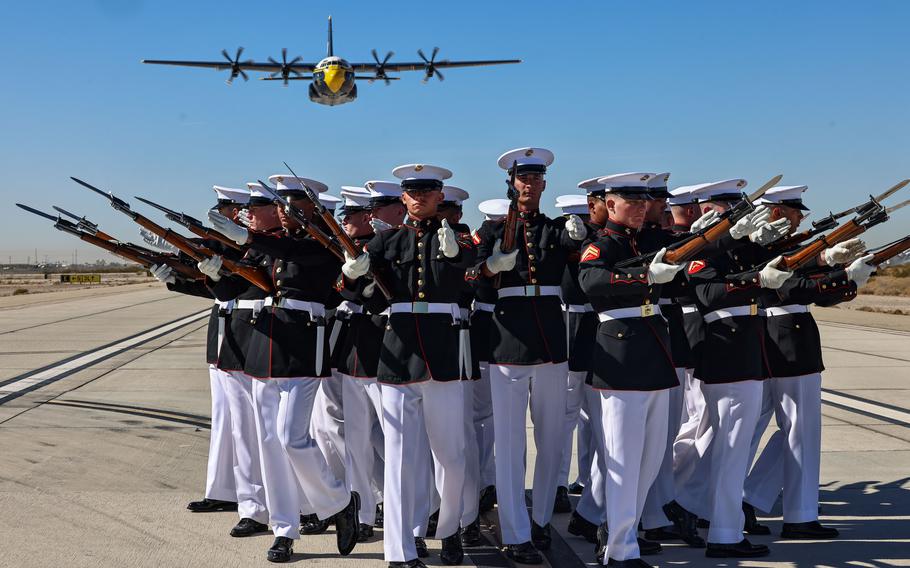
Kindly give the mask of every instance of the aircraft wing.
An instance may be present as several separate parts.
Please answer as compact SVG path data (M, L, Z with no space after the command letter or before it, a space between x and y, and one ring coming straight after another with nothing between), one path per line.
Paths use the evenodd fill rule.
M203 68L209 68L217 70L230 70L232 67L232 63L228 61L191 61L169 60L142 60L141 62L146 64L165 65L181 66ZM267 62L263 63L251 61L240 61L238 64L240 69L247 71L278 72L282 70L282 64ZM303 63L296 63L292 64L288 64L288 68L303 73L311 73L315 68L317 64Z
M521 60L515 59L508 60L486 60L464 61L451 61L447 60L435 61L433 64L435 68L439 69L463 67L471 67L521 63ZM386 72L417 71L422 71L426 70L427 62L416 62L400 63L388 62L383 67ZM375 71L379 66L375 63L353 63L351 66L355 72L366 72Z

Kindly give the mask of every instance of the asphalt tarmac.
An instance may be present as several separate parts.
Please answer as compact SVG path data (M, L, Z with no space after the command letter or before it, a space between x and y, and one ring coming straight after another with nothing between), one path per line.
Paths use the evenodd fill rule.
M204 346L208 301L169 293L163 286L142 284L99 290L0 298L0 567L197 566L269 566L264 555L273 538L269 534L237 540L227 535L237 518L235 513L192 514L185 509L186 502L202 497L209 432L210 398ZM821 521L841 530L840 540L824 542L780 540L780 505L765 519L773 536L749 538L772 547L771 557L745 561L705 559L703 552L667 542L661 555L646 558L652 565L667 566L908 566L910 557L910 317L818 309L827 369L823 376L823 447L821 477ZM332 528L326 534L298 540L292 562L307 566L383 566L381 532L344 559L337 555ZM568 567L593 565L593 546L565 531L570 515L555 515L553 524L559 534L546 558L550 566ZM498 551L495 512L482 519L487 546L468 550L464 565L511 566ZM431 552L427 565L439 565L439 541L428 540ZM534 450L532 431L528 428L529 462Z

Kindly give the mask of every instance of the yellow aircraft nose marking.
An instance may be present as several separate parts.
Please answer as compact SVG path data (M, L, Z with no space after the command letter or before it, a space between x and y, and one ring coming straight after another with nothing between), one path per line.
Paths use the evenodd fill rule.
M339 66L332 66L325 69L324 74L324 82L333 93L337 93L345 82L345 72L343 68Z

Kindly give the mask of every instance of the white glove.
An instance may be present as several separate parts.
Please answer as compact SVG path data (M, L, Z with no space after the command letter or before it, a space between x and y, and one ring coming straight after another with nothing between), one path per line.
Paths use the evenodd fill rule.
M150 267L150 271L153 277L154 277L159 281L166 284L171 284L175 283L175 277L172 268L165 264L155 264Z
M587 231L582 219L577 215L573 214L569 216L565 226L568 234L571 239L577 241L583 240L587 235Z
M861 256L866 247L865 243L860 238L854 238L835 245L823 251L823 255L824 263L830 266L837 264L846 264L851 262Z
M866 263L875 256L872 254L868 254L855 260L847 267L846 272L849 279L856 283L857 287L862 287L867 283L871 275L876 269L878 267Z
M511 270L515 267L518 250L517 248L509 253L505 253L501 251L501 239L497 239L494 245L492 254L485 261L487 269L494 274Z
M203 259L197 263L198 270L217 283L221 278L220 271L222 264L222 257L219 255L215 255L210 258Z
M663 248L657 252L649 265L647 278L649 284L663 284L672 281L675 276L686 264L676 264L664 263L663 259L667 251L667 248Z
M371 218L369 222L375 233L379 233L379 232L394 228L393 226L386 222L380 219L376 218Z
M759 273L759 278L761 287L769 289L777 289L781 287L787 279L793 276L793 272L779 269L776 266L782 261L782 257L778 256L766 265Z
M342 267L342 271L345 276L351 280L355 280L363 276L369 271L370 265L370 260L368 254L365 253L361 254L355 258L349 255L350 254L345 250L345 261Z
M177 254L178 250L175 246L169 243L157 235L154 234L144 228L140 227L139 231L144 241L151 246L168 253Z
M442 254L448 258L453 258L458 255L459 250L454 231L450 226L447 219L442 219L442 226L437 230L437 234L439 242L439 249Z
M720 218L720 214L715 210L711 210L703 215L693 222L690 228L691 233L695 233L715 223Z
M251 223L250 213L248 209L241 209L237 216L238 220L243 227L249 228Z
M741 218L729 231L731 237L737 240L752 233L762 226L766 224L771 214L771 210L767 207L763 205L759 205L755 210Z
M790 221L784 217L775 221L765 224L749 235L749 240L760 245L767 245L785 236L789 233L791 225Z
M247 242L249 234L248 230L238 225L222 214L214 210L210 210L208 214L208 219L212 222L214 229L234 241L238 244L242 245Z

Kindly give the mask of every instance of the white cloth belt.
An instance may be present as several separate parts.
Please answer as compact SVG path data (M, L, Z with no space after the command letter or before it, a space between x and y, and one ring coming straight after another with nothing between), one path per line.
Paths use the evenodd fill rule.
M649 317L655 315L661 315L661 311L659 305L649 304L646 305L608 310L604 311L598 313L598 319L602 322L619 319L643 317Z
M786 314L790 314L809 313L810 311L809 306L797 304L788 305L766 308L764 309L765 315L769 317L778 316Z
M713 311L704 316L704 322L709 323L722 319L740 316L755 316L760 314L760 312L757 305L751 304L752 305L730 307Z
M461 310L457 303L417 302L397 302L391 304L389 308L389 314L403 313L424 314L447 314L451 316L454 324L461 324L463 320ZM464 377L471 372L472 367L470 341L469 329L463 326L459 330L459 349L458 356L460 376Z
M525 297L550 296L561 296L561 288L557 286L526 285L528 286L515 286L498 289L498 297L500 298L524 296Z
M337 306L335 311L336 315L335 319L333 323L329 338L329 354L333 354L343 325L345 320L349 319L350 315L363 313L363 306L348 300L344 300ZM339 314L347 314L348 317L339 317Z
M689 314L698 312L698 310L697 306L693 305L683 305L682 308L682 313L685 314Z
M567 312L574 313L583 313L594 312L593 307L589 304L581 304L583 305L575 304L563 304L563 310Z
M495 304L489 303L479 302L475 300L472 303L472 308L474 311L478 311L493 312L495 308Z
M668 298L659 298L658 303L658 305L669 305L673 304L673 303L672 299Z
M315 367L316 373L318 375L322 374L324 360L325 324L325 309L322 303L286 298L281 298L277 300L270 296L264 300L264 306L272 306L286 310L305 311L309 314L311 320L316 323Z
M247 309L253 310L253 311L258 313L262 308L264 306L265 300L237 300L233 308L234 310Z

